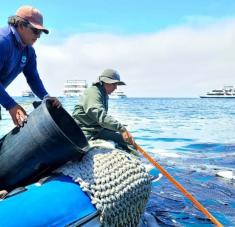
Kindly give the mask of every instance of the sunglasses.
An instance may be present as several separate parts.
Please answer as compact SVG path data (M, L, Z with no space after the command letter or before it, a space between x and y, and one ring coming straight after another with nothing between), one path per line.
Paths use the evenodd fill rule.
M31 25L28 21L24 19L23 24L24 26L30 28L30 29L33 33L33 34L37 35L41 35L42 31L42 30L36 28Z
M42 30L36 28L29 24L28 23L27 27L30 28L33 33L33 34L37 35L41 35L42 31Z

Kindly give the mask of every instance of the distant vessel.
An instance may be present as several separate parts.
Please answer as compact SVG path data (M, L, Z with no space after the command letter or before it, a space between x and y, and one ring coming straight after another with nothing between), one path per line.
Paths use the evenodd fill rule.
M33 92L29 90L26 90L22 92L22 97L35 97L35 96Z
M112 93L111 94L109 97L112 99L120 99L127 98L127 96L123 93L125 92L118 90L120 91L117 90Z
M64 96L68 97L81 96L86 88L87 88L87 84L86 80L67 80L65 84L64 85L64 91L63 89Z
M200 98L235 98L235 87L233 86L225 86L221 89L215 89L211 91L206 93L205 95L201 95Z

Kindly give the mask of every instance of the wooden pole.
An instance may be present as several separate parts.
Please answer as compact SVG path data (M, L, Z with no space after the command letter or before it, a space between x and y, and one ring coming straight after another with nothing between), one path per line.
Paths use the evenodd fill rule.
M158 169L159 169L164 176L172 183L193 203L197 209L201 211L213 224L219 227L223 227L223 225L213 216L210 213L205 207L196 200L192 194L191 194L178 182L154 159L139 146L133 141L132 140L132 145L147 159Z

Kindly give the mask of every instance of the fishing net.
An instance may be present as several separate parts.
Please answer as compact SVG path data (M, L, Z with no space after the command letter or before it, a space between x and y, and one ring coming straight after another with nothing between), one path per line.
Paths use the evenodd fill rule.
M123 151L116 149L110 149L98 147L93 147L83 158L80 162L70 162L56 171L72 177L91 198L92 202L100 212L100 219L102 226L137 226L144 210L150 194L151 184L150 177L145 168L138 159Z

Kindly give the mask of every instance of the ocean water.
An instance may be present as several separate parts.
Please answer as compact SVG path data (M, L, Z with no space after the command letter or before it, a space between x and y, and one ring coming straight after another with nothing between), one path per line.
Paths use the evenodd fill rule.
M139 145L154 158L181 184L215 217L225 226L235 226L235 110L235 99L210 99L188 98L128 98L126 99L110 99L109 104L109 113L125 125L133 135L138 145ZM149 201L147 205L146 212L152 215L160 226L213 226L207 218L193 206L191 202L163 176L153 182L152 192ZM3 108L2 115L3 120L0 121L0 137L6 134L14 127L9 115ZM74 106L77 102L77 98L61 98L61 102L66 110L71 114ZM33 109L32 104L33 98L16 98L19 103L30 113ZM148 161L143 158L143 162L148 165ZM158 177L159 171L155 169L155 173Z

